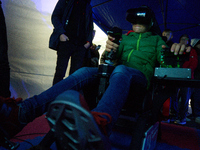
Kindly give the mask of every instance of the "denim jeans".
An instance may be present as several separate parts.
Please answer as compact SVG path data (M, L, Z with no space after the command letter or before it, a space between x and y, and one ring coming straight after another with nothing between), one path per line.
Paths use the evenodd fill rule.
M192 115L193 113L194 117L200 117L200 88L192 88L191 103L192 111Z
M32 96L34 97L24 100L20 105L20 118L24 118L23 122L27 123L34 120L37 117L41 115L46 112L50 103L55 100L57 96L67 90L74 90L79 91L84 88L92 84L98 84L98 77L96 76L98 73L98 68L83 67L81 68L65 79L59 82L47 90L38 95ZM147 84L147 80L143 73L136 69L131 68L123 65L120 65L115 68L110 76L109 85L107 89L98 104L97 107L92 110L98 112L103 112L107 113L111 115L113 124L115 123L124 104L125 103L129 93L130 85L138 86L146 88Z
M171 107L172 113L176 114L175 115L180 117L180 119L185 119L187 115L188 109L188 104L191 94L191 88L186 87L182 87L181 89L180 87L180 91L179 95L180 94L181 101L179 104L178 89L177 92L175 95L171 96Z

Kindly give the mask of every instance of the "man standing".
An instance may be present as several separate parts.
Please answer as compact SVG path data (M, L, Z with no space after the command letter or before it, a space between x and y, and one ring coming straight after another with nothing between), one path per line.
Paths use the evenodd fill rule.
M90 4L90 0L59 0L53 12L52 17L52 23L54 27L54 30L50 38L50 40L49 47L55 50L57 50L57 63L56 70L53 81L53 85L60 81L64 78L68 65L69 58L71 57L71 65L69 74L71 74L78 69L82 67L84 58L86 55L87 50L90 46L92 42L93 34L93 27L92 8Z
M162 33L163 40L164 40L169 47L171 47L172 46L174 42L172 41L173 35L173 34L172 30L168 29L165 29Z
M2 2L0 0L0 96L5 97L10 97L11 94L9 89L10 85L10 70L8 58L8 52L7 54L8 48L7 37L6 28L5 19L3 11L1 6Z

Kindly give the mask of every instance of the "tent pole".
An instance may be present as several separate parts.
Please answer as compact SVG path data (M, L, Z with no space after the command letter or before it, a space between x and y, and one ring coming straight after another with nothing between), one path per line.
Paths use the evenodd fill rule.
M166 7L165 12L164 25L165 30L167 27L167 17L168 5L168 0L166 0Z
M159 0L160 6L161 8L161 12L163 17L163 21L164 29L166 28L165 17L164 4L163 0Z
M111 1L113 0L109 0L107 1L106 1L102 3L96 5L92 7L92 8L102 5Z

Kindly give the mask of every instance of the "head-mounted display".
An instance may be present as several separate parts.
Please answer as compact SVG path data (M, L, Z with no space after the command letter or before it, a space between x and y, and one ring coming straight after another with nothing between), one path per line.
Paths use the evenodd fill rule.
M149 8L145 7L138 7L140 8L135 8L127 10L126 15L126 20L133 24L140 24L151 25L152 27L153 14Z

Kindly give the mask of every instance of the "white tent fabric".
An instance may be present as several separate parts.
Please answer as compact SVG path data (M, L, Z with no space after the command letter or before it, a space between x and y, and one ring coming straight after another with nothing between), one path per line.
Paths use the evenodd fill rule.
M50 35L52 33L53 27L51 23L51 15L54 8L58 0L2 0L2 5L6 21L8 41L8 54L11 71L11 83L10 87L11 93L11 97L21 97L24 99L40 93L45 90L52 86L53 76L55 71L56 61L56 51L52 50L48 48L48 44ZM94 44L102 45L100 52L101 54L104 49L105 43L107 37L105 33L99 29L95 24L96 35L93 42ZM65 74L68 76L68 73Z

